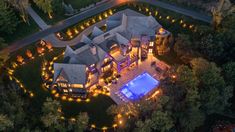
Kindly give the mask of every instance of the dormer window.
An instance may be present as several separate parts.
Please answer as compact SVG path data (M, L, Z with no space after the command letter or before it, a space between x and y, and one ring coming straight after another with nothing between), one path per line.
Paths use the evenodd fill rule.
M93 65L90 65L90 67L95 67L95 64L91 64Z
M153 46L154 44L155 43L151 41L149 44L149 46Z

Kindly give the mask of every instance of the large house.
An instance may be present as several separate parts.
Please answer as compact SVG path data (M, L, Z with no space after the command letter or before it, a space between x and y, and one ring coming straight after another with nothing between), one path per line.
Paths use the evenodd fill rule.
M162 28L162 27L152 16L134 15L130 9L125 12L119 12L108 18L106 22L106 32L103 31L97 27L94 28L91 34L87 36L83 35L80 42L76 45L72 47L67 46L65 51L63 63L54 63L54 86L56 86L60 92L73 96L78 96L85 93L87 89L95 84L99 84L99 80L104 74L113 70L118 73L123 69L129 66L134 63L138 64L138 60L146 58L148 54L152 54L154 51L158 54L163 54L169 51L166 41L169 37L170 33ZM80 45L84 45L83 47L77 48Z

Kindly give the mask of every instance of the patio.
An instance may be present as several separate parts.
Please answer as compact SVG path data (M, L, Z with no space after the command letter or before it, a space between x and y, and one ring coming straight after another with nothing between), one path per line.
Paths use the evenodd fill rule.
M152 55L149 55L147 59L141 62L138 62L138 65L137 65L134 63L129 67L122 70L120 74L121 74L121 78L119 78L118 82L117 80L117 84L111 84L110 86L106 86L110 88L110 97L118 104L126 103L130 101L123 95L121 95L119 89L123 87L123 85L124 85L133 79L137 76L143 73L144 72L148 72L154 79L159 80L160 80L162 76L161 73L160 73L156 71L156 67L157 67L163 70L163 71L167 70L165 69L170 67L169 66ZM151 65L152 62L156 62L155 65L156 66Z

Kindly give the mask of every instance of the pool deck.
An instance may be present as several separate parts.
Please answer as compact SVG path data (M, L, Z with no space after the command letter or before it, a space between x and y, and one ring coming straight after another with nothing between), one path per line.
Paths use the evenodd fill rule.
M147 60L138 63L138 67L137 65L131 66L128 68L122 70L120 74L121 74L121 78L119 78L118 82L117 80L117 84L111 84L110 86L106 86L110 88L110 97L118 104L128 103L129 101L129 99L124 96L119 96L120 92L119 89L124 85L136 77L144 72L146 72L150 74L151 76L157 80L159 80L161 79L161 75L157 72L156 73L155 67L151 66L151 62L156 62L156 66L164 70L166 67L169 68L169 66L163 62L159 60L155 57L151 55L146 59Z

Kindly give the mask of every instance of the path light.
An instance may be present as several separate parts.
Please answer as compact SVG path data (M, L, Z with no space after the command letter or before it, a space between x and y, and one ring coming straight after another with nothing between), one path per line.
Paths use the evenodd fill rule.
M162 16L159 16L159 19L162 19Z
M15 68L19 65L15 62L13 62L12 65L13 68Z
M62 96L62 100L66 100L66 96Z
M158 15L158 11L156 11L155 14L156 17Z
M54 50L52 48L52 44L49 42L47 42L46 46L49 51L50 51Z
M192 29L194 25L190 25L189 28Z
M83 24L82 26L81 24L80 29L83 30L84 28Z
M42 53L46 50L45 49L41 47L37 47L37 51L39 55L40 56L44 54Z
M75 101L80 102L81 102L81 99L79 98Z
M117 127L117 124L114 124L112 125L114 129L115 128Z
M71 39L72 37L72 33L70 29L68 29L66 33Z
M109 13L111 16L113 13L113 12L110 8Z
M70 97L68 100L69 102L73 101L73 98Z
M92 123L91 128L96 128L95 124L93 124Z
M74 31L77 35L79 33L77 29L78 28L74 28Z
M57 91L53 89L51 92L53 94L57 93L55 92Z
M101 14L98 18L100 19L98 20L102 20Z
M104 132L108 129L105 125L104 127L102 127L103 132Z
M31 91L30 93L30 97L33 97L34 95Z
M27 57L31 59L33 59L34 58L31 51L28 49L27 48L26 53Z
M120 126L123 122L122 120L119 120L119 121Z
M55 96L57 99L59 97L59 93L56 93Z
M144 10L147 12L150 10L147 8Z
M84 101L89 102L90 102L90 99L88 98Z
M183 22L183 20L180 20L180 24L184 23Z
M104 14L105 19L106 18L108 17L108 16L106 12Z
M17 58L17 62L19 62L21 64L25 63L24 62L24 58L20 55L18 55Z
M173 20L170 22L174 23L175 21L175 19L171 19Z
M184 29L187 25L188 24L183 24L183 27Z
M95 19L93 17L92 22L92 23L96 23Z
M170 16L168 16L165 18L169 20L170 18Z

